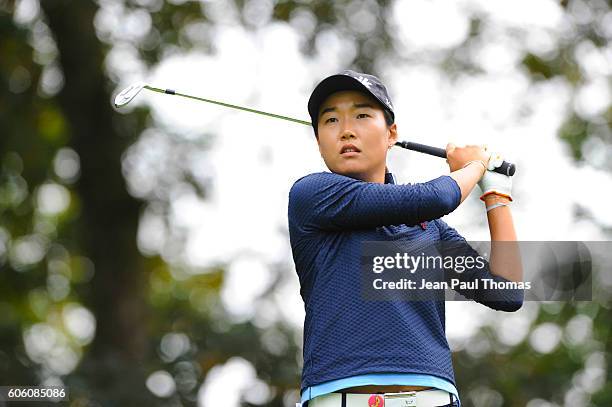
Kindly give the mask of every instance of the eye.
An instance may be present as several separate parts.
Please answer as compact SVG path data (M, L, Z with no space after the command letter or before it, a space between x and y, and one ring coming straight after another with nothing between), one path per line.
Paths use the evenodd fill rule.
M336 118L332 117L328 118L326 121L325 119L325 123L327 123L331 120L336 120Z
M365 113L361 113L356 116L359 118L359 116L364 116L369 117L369 115Z

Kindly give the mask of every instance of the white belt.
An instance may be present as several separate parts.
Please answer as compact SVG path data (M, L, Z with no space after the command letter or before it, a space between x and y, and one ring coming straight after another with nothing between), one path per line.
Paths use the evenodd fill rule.
M350 393L346 393L346 407L429 407L448 406L452 404L452 395L446 391L435 389L427 390L396 393L364 394ZM308 402L308 407L344 407L342 401L342 394L338 393L331 393L316 397Z

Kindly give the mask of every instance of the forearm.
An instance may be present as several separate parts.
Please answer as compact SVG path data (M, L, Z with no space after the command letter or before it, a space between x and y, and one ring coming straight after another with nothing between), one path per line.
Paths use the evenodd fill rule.
M487 212L487 216L491 240L491 256L490 265L491 273L504 278L510 281L518 282L522 281L523 275L519 246L516 242L517 238L513 222L510 206L499 206ZM507 198L494 195L489 195L485 197L485 205L488 207L500 203L510 203Z
M461 191L461 202L463 202L471 192L481 178L483 174L484 170L483 166L477 163L473 163L463 168L459 169L455 171L451 172L450 177L454 179L457 183Z

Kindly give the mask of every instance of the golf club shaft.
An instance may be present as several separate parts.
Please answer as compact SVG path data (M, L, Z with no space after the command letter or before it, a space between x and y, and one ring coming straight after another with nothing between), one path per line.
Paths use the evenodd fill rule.
M241 110L259 114L290 121L310 126L311 124L310 122L271 113L235 105L204 98L194 96L180 93L175 91L171 89L161 89L147 85L143 88L157 92L166 94L175 95L187 98L206 102Z
M306 125L311 126L310 122L289 117L244 107L208 99L180 93L170 89L162 89L147 85L143 88L156 92L165 94L174 95L215 104L227 107L250 112L281 119ZM403 141L399 141L394 145L407 149L443 158L447 157L444 149L434 147L418 143ZM514 164L504 161L500 167L494 169L493 171L509 176L513 176L516 170L516 166Z

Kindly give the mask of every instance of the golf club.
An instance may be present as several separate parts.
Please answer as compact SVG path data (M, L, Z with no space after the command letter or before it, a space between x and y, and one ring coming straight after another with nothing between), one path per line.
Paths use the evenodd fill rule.
M143 88L151 91L170 95L174 95L205 102L259 114L311 126L311 122L271 113L235 105L185 94L177 92L171 89L165 89L154 87L143 83L139 83L130 86L121 91L115 98L114 103L115 107L119 108L126 105L138 95ZM395 145L406 149L423 153L443 158L446 158L446 150L444 149L417 143L404 141L398 141ZM513 176L516 170L516 165L504 161L500 167L494 169L493 171L509 176Z

